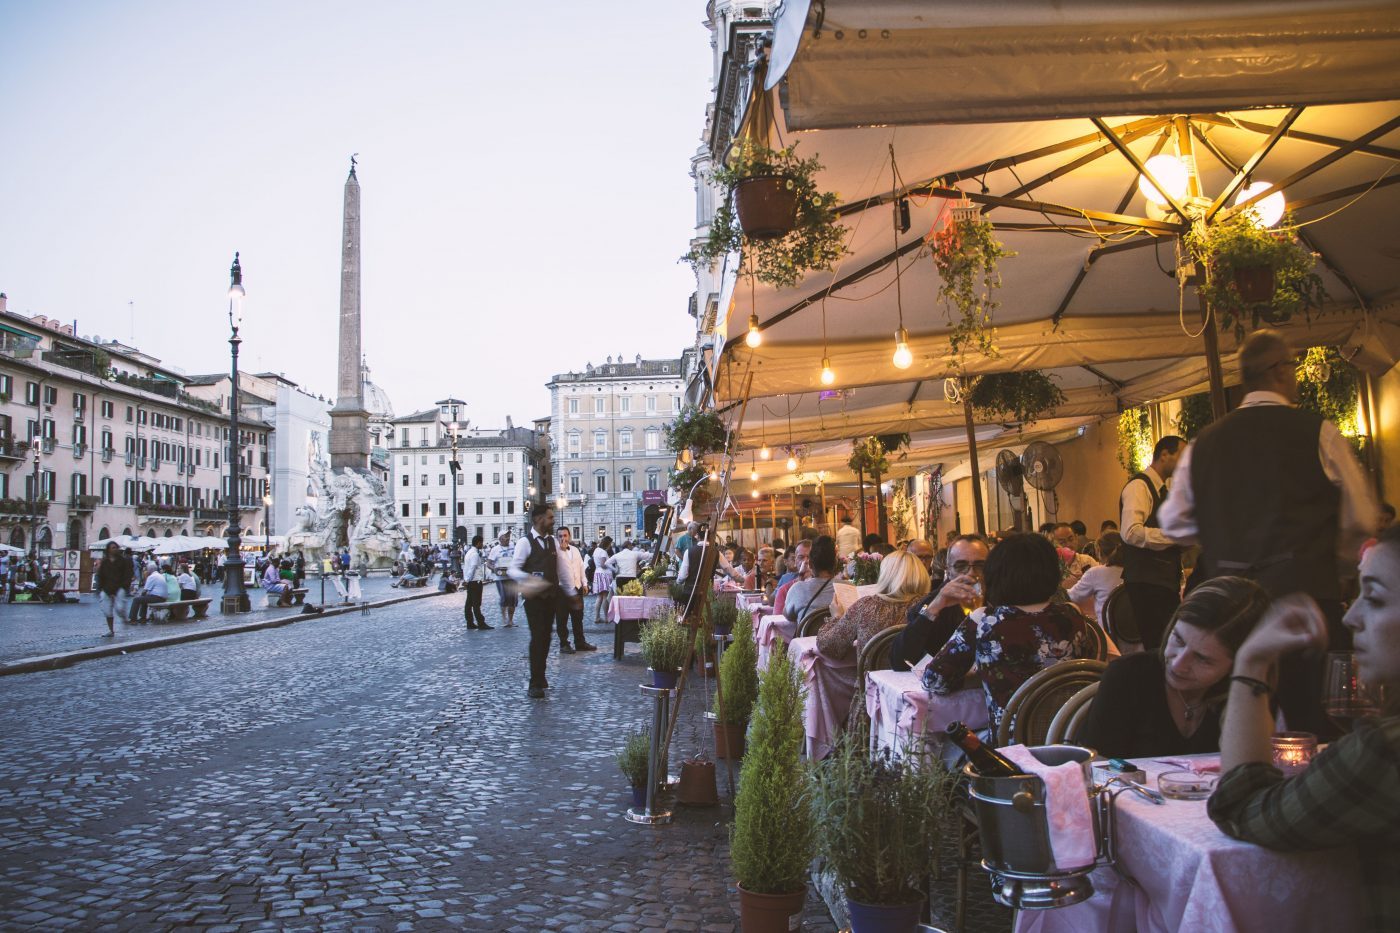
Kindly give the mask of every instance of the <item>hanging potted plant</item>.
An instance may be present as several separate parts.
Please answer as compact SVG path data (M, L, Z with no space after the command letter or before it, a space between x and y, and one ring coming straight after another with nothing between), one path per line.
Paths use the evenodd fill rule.
M650 734L644 730L628 732L621 749L616 753L616 759L619 769L629 782L634 806L639 810L645 807L650 747Z
M991 294L1002 285L997 262L1017 255L1006 250L996 238L992 223L970 204L953 207L953 217L942 228L931 233L928 240L941 283L938 293L950 310L951 329L948 336L950 354L960 362L970 349L990 358L997 356L993 314L998 305Z
M917 926L940 836L949 830L955 805L956 777L936 760L920 762L892 759L888 753L869 755L864 743L847 736L839 742L833 754L814 768L813 806L819 849L847 901L852 933L913 933Z
M685 664L692 641L691 630L681 623L673 611L658 612L641 628L640 639L642 654L648 664L652 679L652 686L660 688L675 688L681 668Z
M712 410L686 406L663 430L668 448L679 455L688 451L696 458L725 449L727 438L727 428L717 413Z
M753 635L751 614L742 613L735 628L733 643L727 648L720 662L719 685L723 700L723 711L716 711L714 724L716 755L722 758L738 759L743 758L746 732L759 689L757 648Z
M1248 210L1220 222L1194 225L1184 238L1186 249L1205 270L1205 283L1200 287L1201 295L1215 314L1221 330L1233 330L1238 340L1244 337L1247 323L1252 327L1261 323L1280 324L1301 312L1310 318L1311 309L1321 309L1326 293L1320 277L1313 271L1317 257L1295 236L1292 215L1286 215L1280 227L1268 228L1257 225Z
M969 398L973 408L990 418L1012 421L1021 426L1053 413L1056 408L1066 402L1066 396L1052 378L1039 369L1025 371L989 374L977 378L972 385Z
M735 814L730 835L730 857L740 896L741 927L747 933L781 933L798 928L806 896L806 876L815 845L807 770L801 759L803 743L803 689L796 668L786 652L778 652L760 676L758 698L752 715L734 808Z
M700 520L707 512L712 499L709 480L710 467L702 461L696 460L679 469L673 469L670 474L670 486L684 498L688 495L696 519Z
M712 174L714 179L727 193L710 222L708 234L682 258L698 271L709 269L717 259L742 249L752 277L776 287L792 287L809 270L830 270L845 253L846 229L838 223L832 209L837 204L837 194L819 191L814 177L823 167L816 159L800 159L795 153L796 145L777 150L749 141L735 143L727 163L718 165Z

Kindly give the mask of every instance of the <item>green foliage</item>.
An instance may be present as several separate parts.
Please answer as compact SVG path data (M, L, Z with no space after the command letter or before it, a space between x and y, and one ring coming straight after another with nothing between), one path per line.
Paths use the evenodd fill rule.
M1192 440L1208 425L1213 421L1213 410L1208 393L1200 393L1195 395L1186 397L1181 400L1181 408L1174 421L1175 426L1181 437L1188 441Z
M714 168L714 181L724 187L727 194L710 223L707 237L681 258L698 271L707 269L719 258L742 249L747 266L758 281L781 288L794 286L807 271L830 270L847 251L845 246L846 228L838 223L832 209L838 201L836 193L819 191L814 177L823 167L817 159L801 159L795 155L796 144L777 151L750 141L736 142L727 163ZM796 191L797 213L793 230L786 235L766 240L745 239L731 198L735 185L752 177L782 175L788 188Z
M1297 369L1299 408L1316 413L1334 423L1359 454L1362 442L1357 422L1358 402L1358 372L1334 347L1314 347L1309 349Z
M741 612L735 602L728 600L712 599L707 603L706 614L713 631L733 631L740 625L751 624L752 620L751 615L746 612Z
M1246 322L1255 327L1262 321L1276 324L1286 321L1296 314L1321 308L1326 295L1321 278L1314 272L1315 256L1295 235L1293 216L1288 214L1279 226L1271 229L1257 226L1246 211L1220 222L1194 225L1183 240L1192 257L1204 266L1206 281L1200 292L1214 312L1221 330L1232 329L1239 340L1245 336ZM1252 305L1244 300L1235 283L1235 271L1259 267L1274 269L1275 291L1271 301L1261 306Z
M646 729L630 731L626 736L622 747L615 756L619 769L628 778L630 785L638 787L645 786L647 782L650 745L650 734Z
M1052 378L1039 369L1025 371L989 374L977 378L972 385L969 398L973 407L989 418L1004 418L1020 425L1035 421L1046 415L1052 414L1057 407L1066 402L1066 397Z
M688 448L700 455L725 450L728 432L726 426L714 410L699 410L693 406L686 406L671 423L665 426L664 433L667 445L674 452L678 453Z
M1130 474L1139 472L1150 463L1154 443L1149 416L1145 410L1140 408L1130 408L1121 413L1118 422L1118 461Z
M750 891L766 894L786 894L802 889L815 846L814 829L809 803L810 789L807 770L800 758L803 745L803 688L797 671L787 652L777 652L760 678L758 696L749 727L730 837L731 865L737 882Z
M938 294L957 315L949 318L953 326L949 334L949 352L960 364L970 349L992 359L999 355L996 347L993 314L999 304L991 295L1002 283L997 267L999 259L1014 257L1015 253L1006 251L995 235L991 222L979 213L972 212L967 218L950 222L931 237L932 254L941 282Z
M691 630L679 621L673 610L657 614L642 626L640 641L643 656L651 669L659 671L672 671L678 669L686 662L692 642Z
M874 435L852 442L853 451L848 460L848 467L854 472L860 471L870 475L882 475L888 473L890 466L889 454L901 451L908 446L910 438L906 432L900 434Z
M673 469L670 473L670 486L683 494L691 493L693 486L695 495L701 495L705 489L705 484L700 484L702 479L707 479L711 468L700 460L696 460L680 469Z
M847 898L879 906L909 903L922 899L941 833L949 831L955 804L956 776L935 759L916 764L891 759L888 753L869 756L863 743L848 735L839 742L833 754L814 768L813 811L817 826L819 847Z
M735 725L742 725L748 722L757 699L759 687L757 648L753 635L751 614L743 613L734 628L732 644L727 648L720 662L719 681L724 700L723 721Z

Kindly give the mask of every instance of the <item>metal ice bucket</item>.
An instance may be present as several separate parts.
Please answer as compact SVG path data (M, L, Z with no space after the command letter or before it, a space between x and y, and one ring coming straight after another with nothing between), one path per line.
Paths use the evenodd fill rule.
M989 777L976 774L970 765L963 770L970 783L970 795L977 818L983 854L983 867L992 875L994 899L1006 906L1023 909L1041 909L1066 906L1081 902L1094 894L1088 875L1095 865L1062 866L1055 863L1050 844L1044 785L1040 778L1032 775ZM1072 761L1081 763L1087 787L1092 787L1091 763L1096 752L1080 746L1059 745L1033 747L1029 750L1040 761L1050 766Z

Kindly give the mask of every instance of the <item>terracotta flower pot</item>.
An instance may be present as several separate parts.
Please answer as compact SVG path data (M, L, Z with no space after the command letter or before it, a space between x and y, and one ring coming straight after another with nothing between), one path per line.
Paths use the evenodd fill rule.
M781 175L769 175L750 178L740 182L733 189L736 212L744 234L752 239L772 239L784 236L792 230L796 222L797 204L797 190L788 177Z
M699 759L683 760L675 798L679 803L692 806L710 806L718 803L715 762Z
M1274 269L1269 266L1236 267L1233 274L1234 284L1243 301L1250 304L1263 304L1272 301L1276 286Z
M716 756L720 758L737 760L742 758L745 750L746 724L731 724L715 720L713 724L716 752Z
M740 899L740 925L743 933L788 933L801 928L801 915L804 908L807 891L805 887L792 893L774 895L751 892L738 884Z

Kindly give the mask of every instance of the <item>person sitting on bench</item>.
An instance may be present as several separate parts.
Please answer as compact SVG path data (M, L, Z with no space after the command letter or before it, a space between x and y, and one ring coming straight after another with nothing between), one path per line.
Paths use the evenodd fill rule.
M165 579L158 569L152 568L145 579L141 592L132 599L130 621L134 623L148 623L148 606L155 603L161 603L167 601L167 591Z
M270 601L274 596L277 598L276 605L280 607L290 607L293 587L290 582L282 580L279 574L279 569L276 563L270 561L263 575L262 582Z

